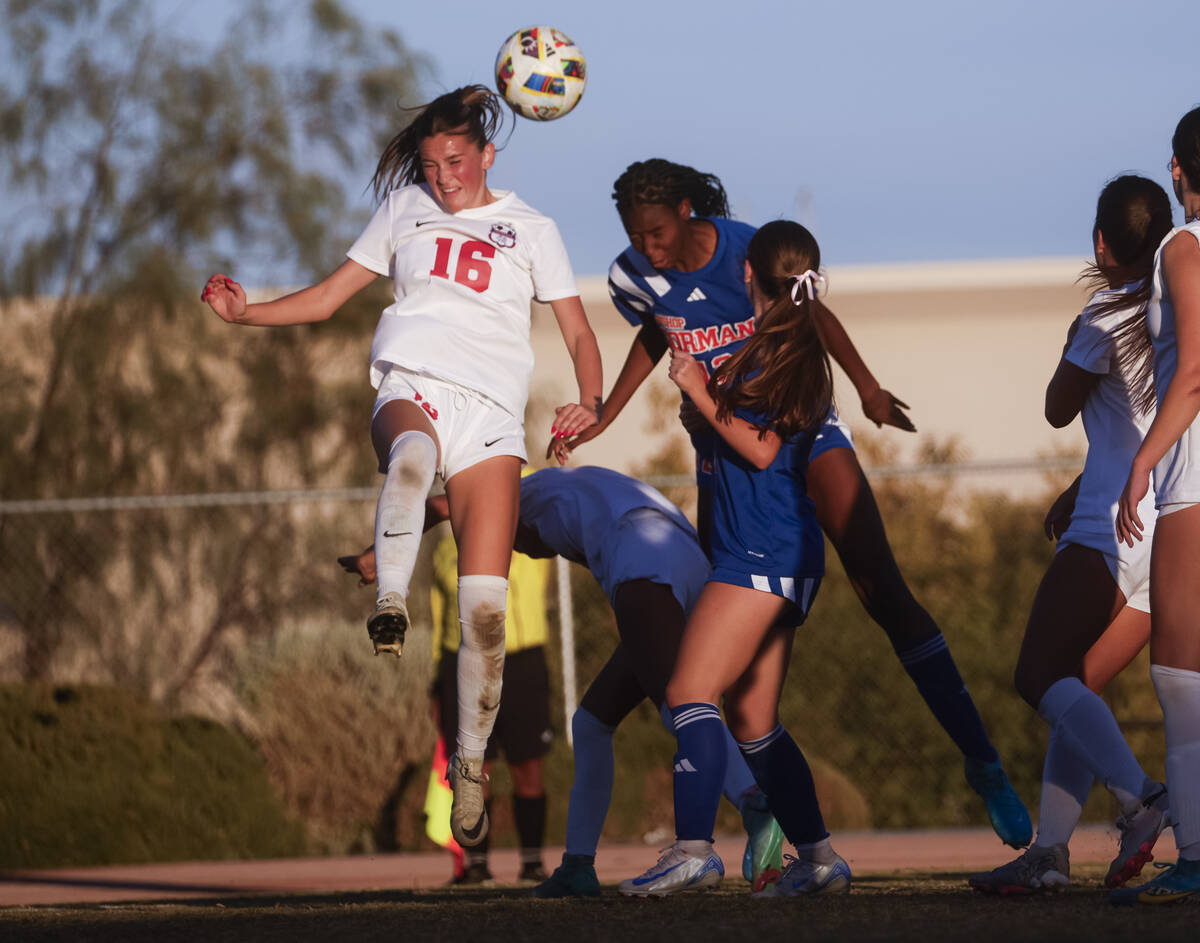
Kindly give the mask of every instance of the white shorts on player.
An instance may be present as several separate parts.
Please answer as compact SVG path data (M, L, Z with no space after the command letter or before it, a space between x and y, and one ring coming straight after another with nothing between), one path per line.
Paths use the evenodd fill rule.
M499 456L512 455L526 463L525 434L521 420L479 392L456 384L392 365L381 381L373 410L373 416L388 402L395 400L410 401L420 406L429 418L437 435L440 457L436 471L445 480L482 461Z

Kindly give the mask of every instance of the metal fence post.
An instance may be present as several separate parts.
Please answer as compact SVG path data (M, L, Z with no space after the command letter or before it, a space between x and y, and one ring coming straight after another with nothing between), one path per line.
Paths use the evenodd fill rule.
M576 675L574 637L573 605L570 581L570 563L561 556L556 558L560 629L562 660L565 733L568 745L574 746L571 721L576 705Z

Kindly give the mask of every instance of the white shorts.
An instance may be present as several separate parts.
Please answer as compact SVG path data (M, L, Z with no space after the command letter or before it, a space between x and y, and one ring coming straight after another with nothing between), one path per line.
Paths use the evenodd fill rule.
M511 455L526 463L525 437L522 421L482 394L459 385L417 373L392 365L379 385L372 415L372 420L385 403L395 400L406 400L419 405L429 417L436 433L440 462L437 472L445 482L461 471L490 458Z
M1131 549L1124 547L1125 553L1118 553L1093 547L1088 547L1101 553L1115 582L1125 597L1127 606L1146 613L1150 613L1150 578L1151 548L1148 540ZM1058 541L1056 553L1066 546L1074 543L1078 546L1089 546L1065 538Z
M1158 517L1161 518L1186 509L1195 506L1197 502L1174 502L1158 506Z

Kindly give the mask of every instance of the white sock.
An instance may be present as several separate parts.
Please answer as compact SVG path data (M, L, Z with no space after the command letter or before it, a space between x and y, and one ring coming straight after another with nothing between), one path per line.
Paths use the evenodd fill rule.
M1200 860L1200 672L1160 665L1152 665L1150 671L1163 711L1167 753L1166 774L1170 806L1175 823L1174 835L1180 858L1191 861Z
M1068 842L1078 822L1094 781L1094 775L1077 756L1063 745L1055 729L1051 728L1050 737L1044 767L1039 810L1037 836L1034 843L1043 847Z
M489 575L465 575L458 578L458 596L461 636L457 665L458 701L459 714L458 747L463 757L482 759L494 725L501 695L505 654L505 623L508 580L502 577Z
M425 502L436 470L437 448L432 438L423 432L413 430L399 434L390 445L388 467L377 505L375 528L375 550L378 597L394 592L406 597L420 545L425 515Z
M1063 747L1070 750L1116 798L1123 814L1129 814L1139 806L1149 780L1127 744L1107 704L1076 677L1067 677L1056 682L1045 692L1037 711L1049 725Z

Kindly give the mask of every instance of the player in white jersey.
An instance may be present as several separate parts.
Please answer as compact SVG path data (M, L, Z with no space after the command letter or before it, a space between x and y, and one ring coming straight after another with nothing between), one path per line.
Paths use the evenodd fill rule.
M1152 352L1145 325L1155 250L1171 226L1171 204L1163 189L1145 177L1123 176L1108 183L1099 197L1093 234L1095 261L1088 274L1098 289L1068 332L1068 341L1046 394L1046 418L1059 429L1081 414L1089 445L1083 473L1054 505L1046 521L1047 535L1059 535L1058 551L1039 588L1029 619L1015 677L1016 689L1050 726L1036 841L1014 861L968 880L977 890L1005 894L1063 890L1069 882L1068 843L1095 780L1109 788L1120 808L1120 846L1104 883L1120 887L1142 870L1165 823L1167 800L1164 785L1148 777L1134 757L1106 703L1097 694L1144 646L1150 634L1150 545L1127 547L1115 535L1117 503L1129 464L1153 418ZM1154 523L1153 499L1146 499L1139 512L1149 528Z
M376 652L400 655L408 618L405 601L422 532L426 497L436 473L444 479L452 527L459 553L459 606L463 635L458 662L459 714L458 748L448 775L455 794L451 818L452 832L461 845L476 845L488 831L482 786L483 755L500 704L507 578L517 517L520 467L525 462L523 417L533 359L529 342L530 302L535 298L551 305L575 367L581 401L558 407L552 433L572 436L597 423L602 386L599 350L580 301L567 255L555 224L506 191L489 189L487 178L505 105L484 86L469 86L444 94L429 104L385 148L372 179L380 207L342 265L320 283L270 302L248 305L243 288L224 274L210 277L202 296L225 321L257 325L286 325L325 320L351 296L383 274L392 278L395 301L382 314L371 348L370 379L378 391L370 430L384 480L376 515L377 606L367 625Z
M1174 191L1184 210L1185 225L1168 233L1155 257L1152 295L1147 311L1147 325L1153 345L1157 414L1132 462L1119 507L1116 534L1129 545L1143 538L1144 526L1138 507L1149 489L1151 470L1159 515L1153 535L1151 673L1163 711L1167 753L1166 772L1179 857L1176 865L1141 887L1113 891L1114 903L1159 903L1183 899L1200 891L1200 581L1197 570L1200 553L1200 296L1200 107L1183 116L1172 138L1173 153L1169 166Z

